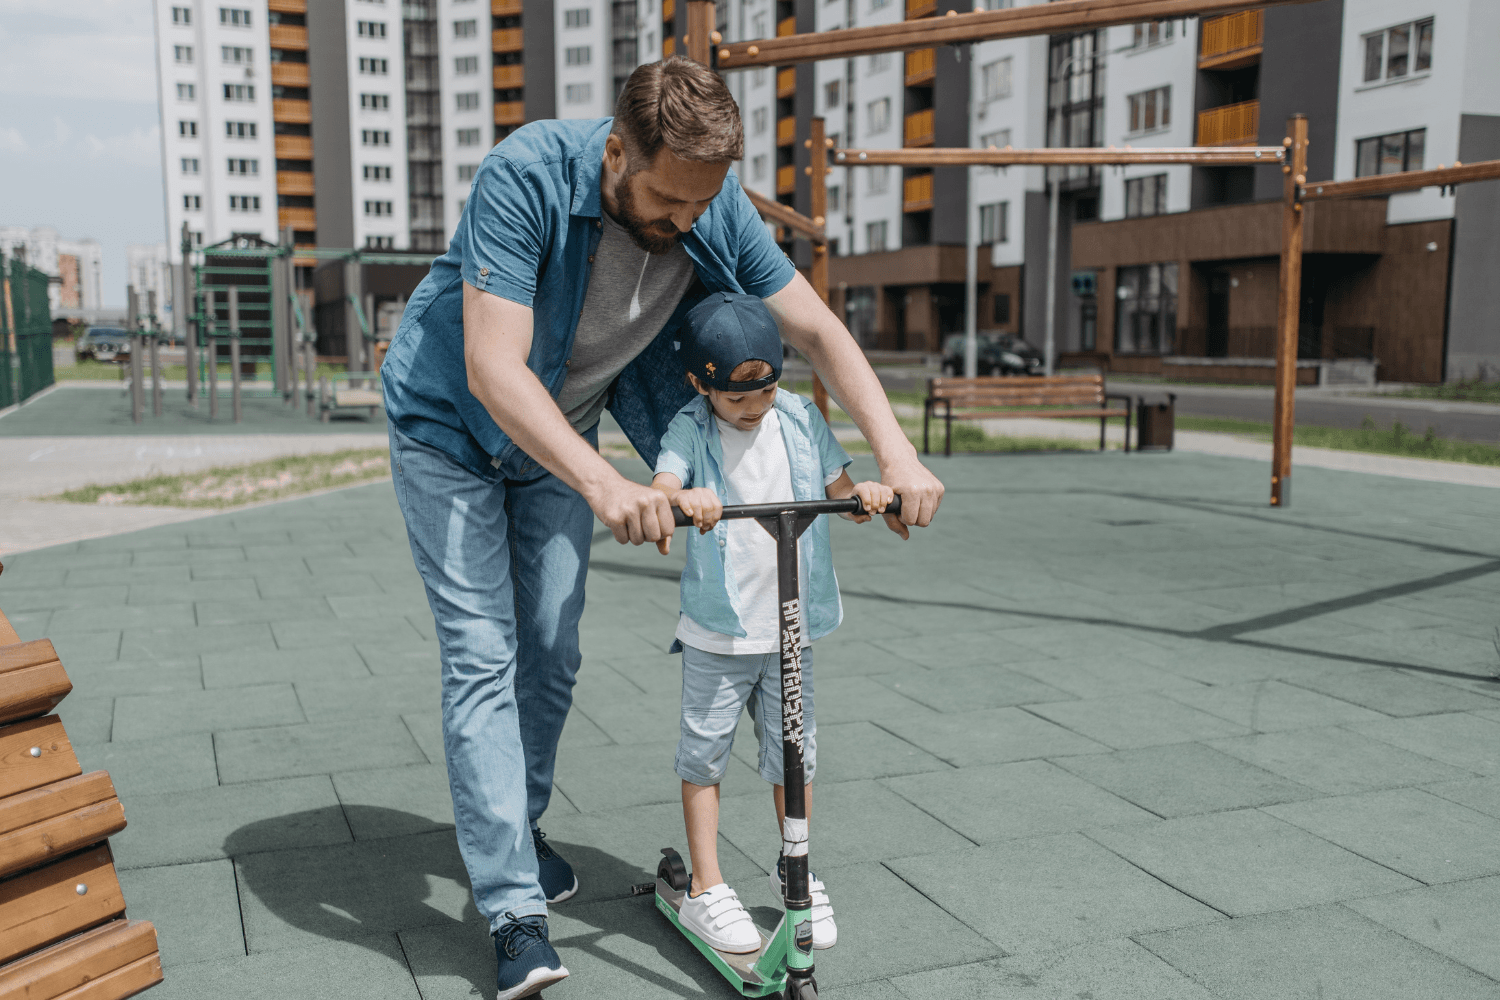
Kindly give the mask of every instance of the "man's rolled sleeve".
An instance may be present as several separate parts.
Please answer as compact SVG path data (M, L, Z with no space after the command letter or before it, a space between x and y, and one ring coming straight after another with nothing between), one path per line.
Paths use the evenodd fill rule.
M683 489L692 488L694 484L694 469L691 457L694 453L693 440L698 427L683 413L674 418L663 436L653 475L668 474L676 475Z
M537 178L502 155L489 155L478 172L459 224L467 250L460 265L464 281L476 288L528 307L533 307L546 239L547 216Z

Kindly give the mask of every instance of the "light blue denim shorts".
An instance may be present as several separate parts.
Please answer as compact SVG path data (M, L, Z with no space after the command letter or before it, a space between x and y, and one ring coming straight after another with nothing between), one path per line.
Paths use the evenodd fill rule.
M683 644L682 651L683 676L681 734L674 770L684 781L703 786L719 784L727 768L736 730L742 710L749 712L759 744L758 771L764 779L779 786L783 781L780 653L734 655L708 652ZM814 702L811 647L802 649L804 734L804 773L807 781L813 778L816 761Z

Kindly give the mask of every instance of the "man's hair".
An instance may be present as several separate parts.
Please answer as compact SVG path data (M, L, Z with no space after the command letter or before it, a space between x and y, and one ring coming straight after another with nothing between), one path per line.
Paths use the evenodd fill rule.
M678 55L637 67L628 79L617 103L612 130L625 146L629 174L650 166L663 147L684 160L723 164L743 158L743 129L738 106L721 77L705 65Z

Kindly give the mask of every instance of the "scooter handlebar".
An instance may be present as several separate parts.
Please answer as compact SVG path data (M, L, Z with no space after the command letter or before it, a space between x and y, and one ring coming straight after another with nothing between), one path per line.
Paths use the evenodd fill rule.
M866 512L858 496L854 495L847 498L793 502L777 504L762 504L727 506L722 509L721 519L774 517L783 512L803 514L839 514L843 513L862 514ZM672 506L675 526L690 526L694 519L677 507ZM901 507L901 497L897 494L883 512L889 514L899 514Z

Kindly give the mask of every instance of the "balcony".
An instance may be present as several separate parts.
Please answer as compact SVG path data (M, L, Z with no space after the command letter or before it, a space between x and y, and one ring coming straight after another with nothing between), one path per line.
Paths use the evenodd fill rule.
M314 208L298 207L283 207L278 209L278 229L290 229L301 231L316 230L316 216Z
M936 0L906 0L906 19L911 20L930 16L936 13Z
M523 7L522 0L492 0L491 7L492 15L498 17L521 16Z
M781 117L777 122L776 145L781 146L791 145L795 142L796 120L794 116Z
M905 86L914 86L932 83L935 77L935 49L929 48L907 53L905 57Z
M498 125L520 125L525 123L524 101L510 101L508 102L496 102L494 106L494 123Z
M268 38L270 49L308 50L307 36L306 26L285 25L268 25Z
M309 171L278 171L276 175L277 193L283 195L309 196L314 194L314 187L313 174Z
M662 0L661 9L663 22L668 22L673 19L675 12L675 0Z
M523 88L525 77L524 64L511 64L493 67L493 87L500 90Z
M1255 145L1258 140L1259 114L1259 100L1254 100L1220 107L1200 112L1198 116L1198 145L1205 146Z
M295 99L272 99L273 120L278 122L295 123L311 123L310 101Z
M664 37L662 44L662 59L668 58L675 54L675 37Z
M904 128L904 146L911 147L930 146L934 144L935 133L934 118L935 113L933 109L929 109L906 116Z
M268 0L267 7L269 11L281 13L305 13L307 8L307 0Z
M778 71L776 75L776 96L780 98L793 97L796 91L796 70L794 66Z
M510 28L508 29L497 29L492 32L492 51L499 53L518 52L522 50L523 44L523 28Z
M313 159L313 145L311 136L276 135L274 145L276 159L307 160Z
M296 87L310 87L309 65L305 63L273 62L271 66L271 80L274 85Z
M796 186L796 168L792 165L777 168L776 181L776 191L778 196L783 195L794 194Z
M795 16L782 19L777 25L776 34L777 38L791 36L796 34L796 21Z
M1251 10L1203 20L1201 26L1201 41L1198 67L1205 70L1228 70L1241 68L1258 62L1262 52L1264 25L1263 10Z
M925 173L906 178L903 185L903 212L917 212L930 210L933 206L933 174Z

